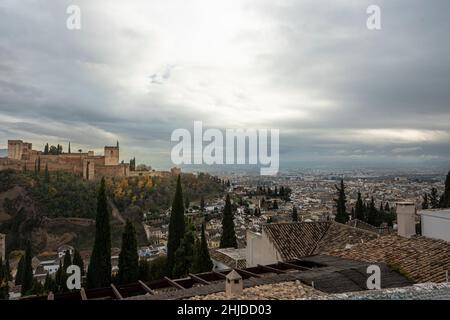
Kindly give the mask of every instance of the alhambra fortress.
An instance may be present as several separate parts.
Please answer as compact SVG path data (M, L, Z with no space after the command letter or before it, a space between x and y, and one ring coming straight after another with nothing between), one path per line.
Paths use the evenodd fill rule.
M93 180L105 177L153 176L176 175L180 173L180 168L172 168L170 172L153 170L137 171L128 163L120 162L119 157L119 142L114 146L104 146L104 155L95 155L94 151L71 153L69 147L69 152L55 155L49 154L32 149L32 144L21 140L8 140L8 153L7 157L0 157L0 170L11 169L20 171L29 170L33 170L39 163L41 170L47 166L50 172L58 171L69 172L77 174L88 180Z

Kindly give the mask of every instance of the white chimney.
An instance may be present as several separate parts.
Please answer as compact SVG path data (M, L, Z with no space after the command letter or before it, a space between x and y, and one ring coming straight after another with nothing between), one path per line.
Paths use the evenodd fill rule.
M415 202L396 202L397 223L398 235L404 237L410 237L416 234L416 224L415 217L416 213Z
M229 297L236 297L242 295L243 291L243 280L241 276L234 269L229 273L227 274L226 279L226 295Z

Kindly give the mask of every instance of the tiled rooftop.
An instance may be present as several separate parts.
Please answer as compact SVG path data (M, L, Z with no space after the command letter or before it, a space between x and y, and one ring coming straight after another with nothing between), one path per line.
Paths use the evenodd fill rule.
M377 233L334 222L303 222L299 223L276 223L264 225L263 229L282 257L284 261L315 254L325 253L329 251L354 245L377 238L379 236Z
M381 237L365 243L355 246L349 249L338 249L329 251L328 254L341 257L363 261L372 262L384 262L393 267L399 269L399 271L410 278L417 283L432 282L442 282L446 281L446 271L450 272L450 243L442 240L437 240L424 237L418 237L406 238L395 235Z

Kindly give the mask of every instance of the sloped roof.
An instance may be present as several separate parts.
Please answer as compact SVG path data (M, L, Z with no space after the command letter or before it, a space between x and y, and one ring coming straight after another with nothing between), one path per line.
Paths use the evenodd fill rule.
M416 282L446 282L446 271L450 271L450 243L442 240L437 240L424 237L418 237L406 238L395 235L389 235L355 246L349 249L337 249L329 251L328 254L346 258L369 262L384 262L396 268Z
M245 249L226 248L224 249L214 249L210 250L210 258L222 263L230 268L246 268Z
M284 261L311 255L330 251L339 248L344 248L349 245L354 245L377 238L378 234L369 231L356 228L335 222L328 221L326 222L311 222L289 223L273 223L264 225L263 230L274 245Z
M332 222L329 227L325 234L318 243L314 251L315 254L322 254L338 249L355 246L365 242L370 241L379 237L378 233L346 225L340 223Z
M267 235L269 239L274 245L277 250L280 254L283 260L289 260L311 255L316 245L324 235L330 226L330 222L302 222L298 223L271 223L263 226L263 230Z

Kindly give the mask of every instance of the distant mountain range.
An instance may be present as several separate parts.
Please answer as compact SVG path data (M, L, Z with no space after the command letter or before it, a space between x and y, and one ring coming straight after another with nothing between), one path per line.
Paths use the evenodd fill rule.
M0 157L4 157L7 156L8 150L6 149L0 149Z

